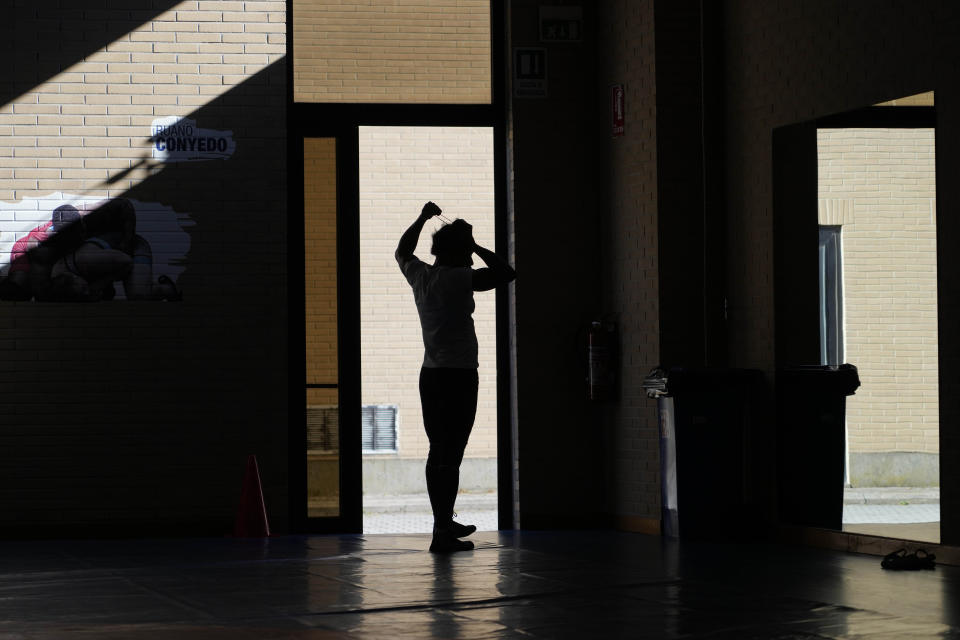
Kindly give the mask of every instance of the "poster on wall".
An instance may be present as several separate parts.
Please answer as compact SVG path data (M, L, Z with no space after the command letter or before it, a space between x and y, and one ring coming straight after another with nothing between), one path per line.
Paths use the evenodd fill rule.
M233 138L233 132L198 128L195 120L173 116L169 116L153 120L151 127L152 158L166 163L230 158L235 150L235 142Z
M0 300L59 302L86 302L124 300L180 301L182 293L177 283L185 268L186 256L190 248L190 237L185 229L194 224L189 216L164 205L125 198L93 198L59 193L12 203L0 201Z

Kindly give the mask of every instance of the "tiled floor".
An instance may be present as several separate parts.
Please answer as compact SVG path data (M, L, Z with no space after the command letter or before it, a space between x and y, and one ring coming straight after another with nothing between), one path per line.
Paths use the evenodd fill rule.
M960 570L951 566L925 572L895 573L882 570L876 557L774 545L728 545L668 541L656 537L610 532L476 533L477 550L443 557L425 552L428 536L350 536L282 537L265 540L204 539L163 541L4 543L0 549L0 632L2 640L51 638L222 639L389 638L656 638L777 639L870 638L889 639L960 638Z

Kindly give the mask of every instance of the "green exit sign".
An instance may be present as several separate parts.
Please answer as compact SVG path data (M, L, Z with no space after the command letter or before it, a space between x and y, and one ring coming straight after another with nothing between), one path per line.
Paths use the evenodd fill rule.
M579 42L582 38L583 21L582 16L582 8L578 6L540 6L539 12L540 40L544 42Z

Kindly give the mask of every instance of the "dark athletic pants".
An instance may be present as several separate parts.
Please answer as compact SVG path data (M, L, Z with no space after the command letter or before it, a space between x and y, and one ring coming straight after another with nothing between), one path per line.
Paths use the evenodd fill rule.
M419 386L424 424L430 447L426 465L426 481L435 523L441 528L451 521L459 485L459 469L476 414L479 381L477 369L439 368L422 367L420 375Z

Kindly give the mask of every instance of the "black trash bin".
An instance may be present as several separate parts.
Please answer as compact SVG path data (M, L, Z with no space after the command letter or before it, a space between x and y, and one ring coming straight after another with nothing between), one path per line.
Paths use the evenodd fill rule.
M778 369L776 380L777 414L777 441L778 513L782 523L840 530L842 524L845 460L845 418L846 396L853 395L860 384L856 367L849 364L836 366L795 366Z
M674 368L666 372L654 370L644 383L648 396L657 398L660 427L662 533L666 536L689 538L720 538L726 534L737 535L756 524L758 519L756 483L752 457L758 403L763 400L761 371L745 369L710 369Z

